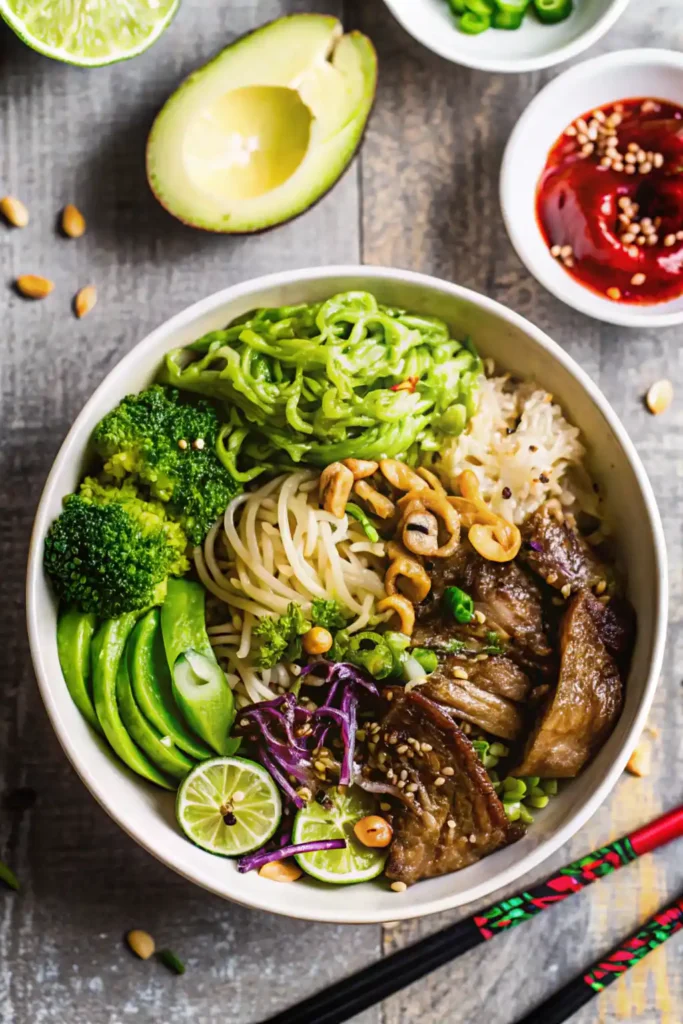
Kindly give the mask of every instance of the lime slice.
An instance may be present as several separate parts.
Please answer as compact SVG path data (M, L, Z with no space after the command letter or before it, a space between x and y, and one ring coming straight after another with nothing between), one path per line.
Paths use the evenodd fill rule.
M201 763L192 770L179 788L176 805L177 820L183 831L195 844L215 854L231 857L242 855L260 847L272 837L280 822L282 811L280 794L269 773L261 765L246 759L231 756L211 759Z
M388 853L386 849L369 848L358 841L353 830L356 823L365 816L376 813L376 804L373 798L357 787L350 787L344 794L335 789L328 792L331 804L325 807L314 801L298 811L294 823L292 841L296 844L342 838L348 843L345 849L320 851L295 855L299 866L310 875L322 881L338 884L351 884L370 880L382 872Z
M141 53L154 43L171 21L179 5L179 0L128 0L124 3L111 0L0 0L0 14L20 38L33 49L51 58L80 66L101 66L133 57Z

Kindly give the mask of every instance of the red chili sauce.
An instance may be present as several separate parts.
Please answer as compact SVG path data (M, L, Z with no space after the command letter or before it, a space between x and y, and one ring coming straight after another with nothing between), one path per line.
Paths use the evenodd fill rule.
M589 112L569 126L551 149L537 192L537 220L552 254L577 281L612 300L636 304L653 304L671 300L683 295L683 107L655 99L630 99Z

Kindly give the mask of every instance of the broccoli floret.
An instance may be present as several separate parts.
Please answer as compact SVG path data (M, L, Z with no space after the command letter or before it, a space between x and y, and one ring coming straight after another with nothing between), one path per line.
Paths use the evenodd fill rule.
M67 603L77 603L83 610L97 613L102 618L116 617L126 612L141 609L163 601L168 575L183 575L190 567L186 556L187 538L181 526L167 519L164 506L159 502L142 500L133 484L125 483L121 487L105 486L87 477L78 492L65 498L64 509L49 529L45 542L44 563L59 597Z
M286 612L276 618L265 616L261 618L253 630L253 635L262 639L258 651L258 663L261 668L268 668L282 661L296 661L302 654L301 636L311 628L311 623L304 617L300 604L290 603Z
M182 401L177 389L155 385L138 394L128 396L100 422L93 435L93 446L104 461L104 472L116 480L132 479L149 487L151 496L167 504L168 515L180 523L193 544L201 544L209 530L241 488L220 461L215 450L220 425L215 408L205 400Z
M311 618L314 625L323 627L331 631L335 631L344 628L348 621L348 616L345 615L339 602L333 599L313 599L312 603Z

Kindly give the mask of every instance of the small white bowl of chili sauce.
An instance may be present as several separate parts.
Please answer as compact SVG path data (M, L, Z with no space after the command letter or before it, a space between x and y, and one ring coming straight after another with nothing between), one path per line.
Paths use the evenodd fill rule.
M663 326L683 323L683 53L658 50L629 50L607 55L584 63L557 77L535 98L520 119L508 143L501 173L501 202L507 230L520 258L536 278L557 297L591 317L625 326Z

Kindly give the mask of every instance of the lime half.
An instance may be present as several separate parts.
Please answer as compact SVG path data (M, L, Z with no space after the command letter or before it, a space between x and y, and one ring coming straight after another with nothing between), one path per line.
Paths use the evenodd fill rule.
M138 55L154 43L171 21L179 5L179 0L79 0L0 0L0 14L20 38L33 49L51 58L84 67L105 65Z
M177 794L176 811L178 823L184 832L195 844L212 853L230 857L239 856L259 848L273 836L280 822L282 811L280 794L269 773L260 764L238 757L219 757L199 763L187 776Z
M388 853L386 849L369 848L358 841L354 833L354 826L360 819L376 812L376 804L373 798L357 787L350 787L344 794L335 789L328 791L330 802L326 808L317 802L312 802L298 811L294 824L292 841L296 844L341 838L346 840L347 848L299 854L295 858L301 868L310 875L322 881L338 884L352 884L366 881L375 877L382 872Z

